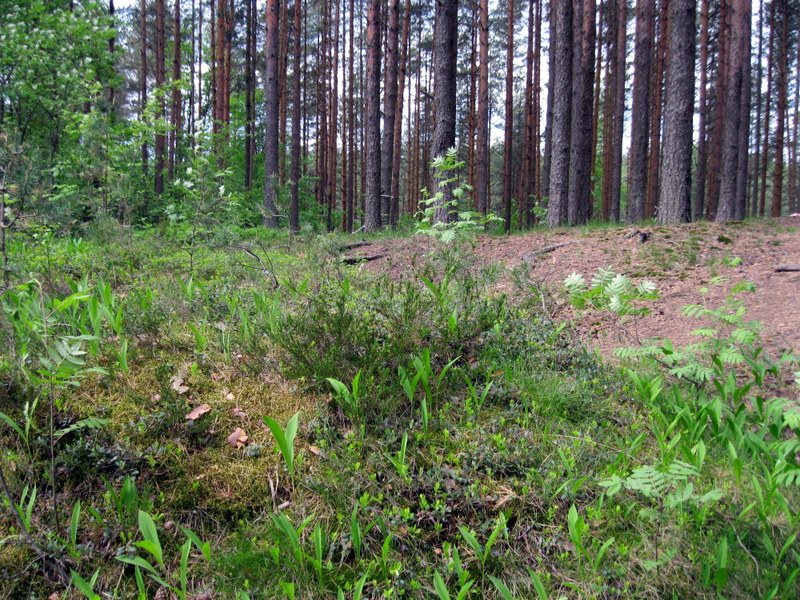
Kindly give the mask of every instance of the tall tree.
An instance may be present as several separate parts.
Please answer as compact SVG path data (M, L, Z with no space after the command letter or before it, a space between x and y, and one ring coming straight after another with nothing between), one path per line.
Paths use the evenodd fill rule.
M391 178L391 191L392 203L390 215L390 224L395 227L399 219L400 173L402 138L404 103L404 95L408 64L410 27L411 23L411 0L405 0L403 15L403 26L402 31L401 54L399 62L398 90L395 111L394 130L393 142L394 146L392 154L393 160Z
M302 0L295 0L293 18L294 25L293 30L294 39L293 56L293 77L292 120L291 132L292 136L291 163L291 195L289 215L289 231L294 234L299 233L299 192L301 145L301 55L302 50L301 43Z
M555 57L554 81L551 90L554 96L552 139L552 156L550 170L550 190L548 218L548 224L552 227L566 224L568 205L570 148L572 111L573 57L573 6L571 0L551 4L551 14L555 10L555 35L551 43Z
M155 78L156 92L158 96L156 115L157 120L163 118L165 113L164 87L165 79L165 0L156 0L155 6L156 10L155 33ZM166 141L163 129L160 126L155 137L155 194L162 194L164 190L165 149Z
M698 116L699 129L698 148L698 159L693 206L695 220L703 219L705 212L706 169L708 160L707 135L707 113L709 108L707 100L709 49L709 33L710 25L709 20L710 0L702 0L700 10L700 24L699 83Z
M380 119L380 48L381 44L380 35L381 24L380 19L380 0L368 0L367 7L367 54L366 77L366 115L365 130L366 162L365 166L366 176L365 186L366 198L365 231L370 232L375 231L381 227L381 174Z
M399 58L398 54L399 34L399 0L388 0L388 15L384 81L383 130L381 148L381 179L382 221L390 223L391 206L393 202L392 193L392 172L394 145L395 121L397 108L398 88L398 76Z
M478 208L479 212L485 215L489 209L489 180L490 174L489 121L489 25L488 0L479 0L479 60L478 83L477 132L477 146L476 151L478 164L476 177L477 187L476 191Z
M544 151L542 161L542 179L541 192L543 197L550 198L550 184L552 159L553 125L555 98L554 90L556 83L556 54L555 50L556 30L556 19L554 3L550 1L549 6L549 12L548 16L549 22L548 71L548 90L545 121L544 144Z
M777 45L779 48L777 58L777 107L775 137L775 152L772 190L771 217L779 217L781 213L783 196L783 172L784 162L785 128L788 111L788 58L790 51L789 23L790 13L788 0L775 0L776 12Z
M245 51L245 138L244 143L245 147L244 164L244 184L245 190L251 190L253 182L253 172L255 149L255 56L256 34L256 11L255 0L245 0L246 4Z
M594 59L596 31L595 26L596 4L594 0L574 0L573 39L577 50L573 55L572 116L570 139L570 152L567 217L570 224L582 224L588 221L591 198L593 89L595 61Z
M456 86L457 64L458 0L435 0L435 24L433 58L435 74L434 85L434 117L435 123L431 151L434 157L444 156L450 148L455 147L456 103ZM451 190L442 189L443 197L436 207L434 221L446 223L451 219L449 204ZM434 180L432 187L434 196L439 191L438 180Z
M276 207L278 167L278 86L277 76L278 64L277 58L279 40L278 19L278 0L267 0L265 15L266 32L265 43L265 80L264 85L265 111L264 122L265 168L264 179L263 222L266 227L276 228L279 224Z
M654 217L656 213L659 193L658 189L661 157L661 142L664 87L664 78L668 37L667 24L669 12L669 0L659 0L659 13L657 37L655 66L651 82L652 114L650 122L650 138L648 162L647 194L645 205L645 217Z
M724 112L722 156L720 179L720 194L715 217L719 223L736 219L739 166L739 153L747 154L747 144L742 148L741 128L746 125L742 122L742 106L745 93L745 65L749 60L749 52L745 52L745 46L749 48L748 27L751 18L750 7L746 0L732 0L728 8L730 16L730 35L728 44L729 54L727 62L728 70L724 101L726 105Z
M168 178L170 182L174 179L175 167L178 161L178 148L180 141L182 126L182 98L180 80L181 82L181 64L182 60L181 51L182 42L181 33L181 19L180 0L174 0L173 30L172 84L171 95L170 123L168 165Z
M507 14L506 55L506 85L505 108L505 127L503 177L503 189L504 223L505 232L510 234L511 226L513 183L512 158L514 125L513 114L514 82L514 50L515 46L514 35L514 0L508 0ZM523 215L519 213L517 218L521 220Z
M147 0L140 0L140 57L139 80L139 101L140 119L144 119L145 115L147 100L147 83L148 71L147 48ZM143 171L146 175L148 168L148 144L144 140L141 147L141 158Z
M637 0L636 13L635 53L631 123L631 142L629 164L629 182L626 221L635 222L644 219L647 181L648 135L650 120L650 86L652 54L653 23L655 15L655 0ZM708 0L703 0L706 6Z
M666 90L664 124L664 135L660 181L660 193L658 213L658 222L662 224L690 221L690 203L694 72L695 19L696 7L694 0L670 0L669 27L669 39L666 72Z

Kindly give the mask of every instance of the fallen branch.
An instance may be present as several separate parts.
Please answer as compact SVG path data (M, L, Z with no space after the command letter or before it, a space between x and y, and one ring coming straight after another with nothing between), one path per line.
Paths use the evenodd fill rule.
M339 252L343 252L354 249L367 246L371 246L373 242L361 241L339 247Z
M535 257L544 254L551 252L557 249L568 245L573 242L564 242L542 248L525 254L522 258L523 261L531 263Z
M790 264L786 264L776 267L775 270L777 272L800 272L800 265Z
M359 257L346 257L340 260L342 263L348 265L354 265L379 259L384 257L386 255L380 254L378 255L367 256Z

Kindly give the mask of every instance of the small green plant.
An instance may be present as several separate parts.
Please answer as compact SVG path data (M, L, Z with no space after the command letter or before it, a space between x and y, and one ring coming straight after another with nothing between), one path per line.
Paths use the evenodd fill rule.
M342 408L345 415L352 421L359 418L361 393L360 382L362 372L360 369L353 379L350 388L344 383L334 378L326 378L333 389L338 403Z
M465 542L469 545L478 559L482 569L485 569L487 561L491 555L492 549L501 533L506 531L507 518L503 512L500 512L497 523L487 539L485 545L480 544L472 531L462 526L458 527L460 533Z
M165 562L165 558L162 546L154 520L148 513L140 510L138 514L139 529L143 539L133 544L148 553L155 561L155 565L149 560L137 555L129 555L115 557L121 562L132 565L135 570L140 596L144 593L140 572L144 571L155 582L173 593L181 600L188 600L188 568L190 552L193 545L202 553L206 560L210 560L210 547L208 543L204 543L192 532L186 528L182 528L187 539L180 549L179 562L179 569L177 577L169 573Z
M294 440L298 431L299 412L293 415L287 423L285 430L274 420L267 416L263 418L272 433L275 440L282 455L293 487L294 487L294 471L295 463Z
M466 163L457 160L456 148L450 148L445 155L436 157L431 163L437 183L437 192L431 196L427 191L423 189L423 198L420 203L422 207L421 216L416 233L434 236L442 243L450 243L459 238L476 233L503 221L501 218L490 212L486 215L460 207L461 202L467 199L467 193L471 191L471 187L460 180L459 173Z
M388 460L392 463L401 479L408 480L409 467L406 463L406 454L408 439L408 434L406 431L403 435L400 448L395 455L387 454Z

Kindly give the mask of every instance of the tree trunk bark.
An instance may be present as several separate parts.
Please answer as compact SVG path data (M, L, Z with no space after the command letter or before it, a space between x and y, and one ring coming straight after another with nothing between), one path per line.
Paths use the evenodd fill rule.
M636 7L636 29L632 111L631 116L631 143L629 163L629 183L626 219L629 222L637 222L645 219L645 208L647 181L648 135L650 120L650 89L652 50L653 22L655 15L655 0L638 0Z
M279 223L276 204L278 176L278 95L277 74L278 64L277 57L279 41L278 18L278 0L267 0L265 14L266 35L265 40L265 80L264 84L265 112L264 123L265 169L264 178L263 225L270 228L277 228Z
M573 57L572 118L570 141L570 158L568 202L568 220L571 225L588 223L591 194L591 184L592 130L595 36L595 25L596 5L595 0L574 0L573 39L577 49Z
M367 9L367 54L366 77L366 122L365 126L366 146L366 203L365 230L372 233L381 227L381 176L380 117L380 51L381 47L380 34L381 25L380 20L380 0L368 0Z
M698 152L698 161L694 195L694 219L699 220L705 217L705 205L706 171L708 159L707 140L707 127L706 123L708 110L707 94L708 80L709 34L709 0L702 0L700 12L701 29L700 36L700 67L698 114L699 129Z
M180 1L174 1L173 39L172 82L170 120L171 126L169 136L168 178L170 182L174 180L175 169L178 159L178 147L180 140L182 125L182 103L180 83L181 77L181 24Z
M667 56L665 113L658 219L659 224L686 222L690 221L690 204L694 71L695 16L696 8L694 0L670 0L669 49Z
M302 0L295 0L294 11L293 86L292 111L292 125L291 130L292 140L291 189L291 195L289 215L289 227L290 233L295 234L299 233L299 191L301 148L301 57L302 50L301 45L301 32Z
M156 0L155 6L156 10L155 33L155 84L158 97L155 119L163 119L165 112L164 86L165 80L165 0ZM160 126L155 137L155 180L154 185L156 194L164 194L164 182L165 152L166 138Z
M489 37L488 0L480 0L479 7L479 55L477 129L477 159L476 190L478 210L481 214L486 215L489 209L489 171L490 167L489 144L489 63L488 43Z
M552 89L555 100L553 110L552 153L550 176L550 189L548 225L552 227L567 224L571 126L572 116L573 50L573 7L571 1L563 1L550 9L555 9L555 36L554 40L555 68L555 75Z
M785 125L787 117L788 97L788 56L790 51L789 46L789 11L788 0L776 0L777 4L776 16L780 16L780 22L778 26L778 45L780 49L778 54L777 93L777 107L775 141L775 154L773 176L771 212L771 216L775 218L780 216L782 211L785 131Z
M391 223L392 189L392 174L396 109L398 93L398 73L399 15L399 0L388 0L388 15L384 83L384 123L381 150L381 186L382 222Z
M405 0L403 19L401 54L399 65L398 89L395 113L393 142L394 146L392 154L391 192L392 202L390 216L390 223L392 227L396 227L399 218L400 200L400 174L404 104L404 96L408 64L408 57L411 15L411 0Z
M504 150L503 183L504 227L506 234L510 233L511 227L513 184L512 164L513 136L514 124L513 120L514 66L514 0L508 0L507 18L506 63L505 125ZM520 220L523 215L517 215Z
M434 119L435 123L431 150L434 157L444 156L450 148L455 147L456 95L458 12L458 0L435 0L434 61L435 76L434 85ZM449 223L451 219L451 190L447 188L439 188L439 179L434 179L432 187L434 197L440 190L443 194L441 199L437 201L434 218L435 222Z

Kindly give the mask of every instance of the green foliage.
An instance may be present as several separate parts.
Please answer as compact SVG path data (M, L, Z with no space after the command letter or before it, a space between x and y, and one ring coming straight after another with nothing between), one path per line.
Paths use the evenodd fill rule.
M281 428L279 424L268 416L264 416L264 421L268 426L283 457L292 485L294 485L294 475L295 459L294 441L297 433L299 422L299 412L293 415L288 421L285 429Z
M492 213L484 215L465 207L472 206L467 194L473 189L461 180L460 173L466 163L457 160L456 148L450 148L445 155L436 157L430 164L435 171L433 176L437 179L437 192L431 196L426 189L422 191L423 198L420 202L422 209L416 232L436 237L440 242L447 244L485 230L501 222L501 218ZM450 216L445 220L437 219L438 213L445 213Z
M660 296L652 282L644 280L635 286L627 276L610 269L599 268L597 274L592 278L591 285L587 285L583 276L574 272L565 279L564 285L570 296L570 301L572 305L579 309L591 308L608 310L618 316L628 315L643 316L650 313L650 308L636 303L653 300Z

